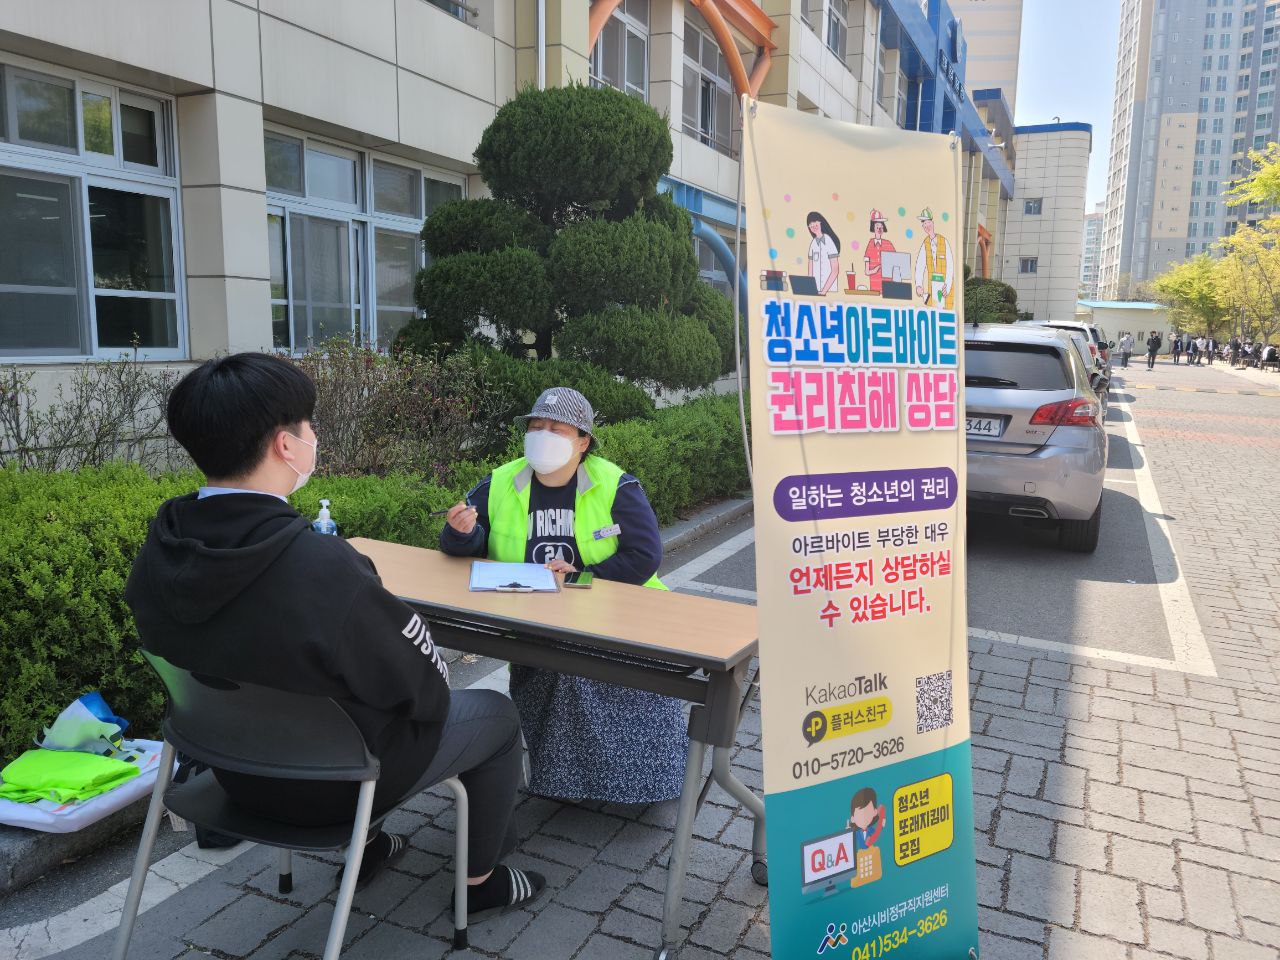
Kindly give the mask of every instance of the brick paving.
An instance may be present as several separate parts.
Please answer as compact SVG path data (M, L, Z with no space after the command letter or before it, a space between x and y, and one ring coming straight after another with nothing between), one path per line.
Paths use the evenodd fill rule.
M1169 520L1169 528L1219 675L1208 678L983 641L972 642L971 677L978 885L983 960L1276 960L1280 955L1280 556L1273 491L1280 491L1280 397L1133 390L1132 411ZM650 958L657 943L673 806L565 805L528 797L516 813L523 846L513 862L548 875L552 893L535 908L473 930L471 949L454 957L580 960ZM275 893L273 852L254 849L140 917L131 957L274 960L316 956L324 943L338 860L297 855L293 894ZM413 849L404 861L359 896L348 932L348 958L433 958L447 955L452 810L442 797L426 793L392 818L388 827L411 834ZM769 950L767 893L749 880L750 823L718 787L698 818L683 920L690 933L681 960L760 960ZM1130 382L1228 389L1241 381L1220 369L1176 370L1163 364L1152 373L1130 370ZM760 789L759 714L753 706L746 715L735 755L735 771L751 788ZM99 937L60 955L67 960L103 957L107 939ZM1125 630L1125 610L1116 609L1113 629ZM1105 649L1105 637L1083 641Z

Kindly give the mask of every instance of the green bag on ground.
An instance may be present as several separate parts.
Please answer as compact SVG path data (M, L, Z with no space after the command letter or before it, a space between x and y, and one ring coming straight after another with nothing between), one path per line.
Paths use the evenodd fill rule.
M84 752L39 749L27 751L0 770L0 798L26 803L49 799L56 802L85 801L108 791L139 774L140 768L120 760Z

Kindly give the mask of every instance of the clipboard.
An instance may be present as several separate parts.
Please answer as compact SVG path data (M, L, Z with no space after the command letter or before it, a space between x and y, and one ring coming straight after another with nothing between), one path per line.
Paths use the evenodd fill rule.
M471 566L469 590L473 592L534 593L553 593L559 591L559 585L553 572L544 566L526 563L506 563L475 561Z

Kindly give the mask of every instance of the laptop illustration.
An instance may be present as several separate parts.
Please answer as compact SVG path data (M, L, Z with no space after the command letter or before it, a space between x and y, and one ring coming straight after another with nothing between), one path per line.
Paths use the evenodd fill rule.
M885 299L904 300L912 300L911 256L908 252L883 252L881 258L882 280L882 294Z
M815 278L809 275L793 275L789 277L793 293L801 295L816 296L820 295Z

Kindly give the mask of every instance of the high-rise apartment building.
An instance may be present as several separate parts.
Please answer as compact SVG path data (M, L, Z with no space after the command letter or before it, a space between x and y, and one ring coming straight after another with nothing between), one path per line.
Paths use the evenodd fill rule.
M1276 139L1275 89L1280 63L1280 3L1257 0L1123 0L1113 110L1113 127L1100 267L1100 294L1105 297L1131 296L1138 285L1186 258L1213 249L1216 241L1250 213L1227 209L1222 199L1231 178L1247 164L1247 151Z
M952 9L963 25L968 51L966 74L969 85L975 90L997 88L1003 91L1011 113L1015 111L1020 52L1023 0L952 0Z
M1094 211L1085 215L1080 280L1080 299L1085 300L1097 300L1099 292L1099 265L1101 250L1102 233L1105 211L1105 202L1099 202L1095 207Z

